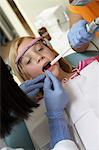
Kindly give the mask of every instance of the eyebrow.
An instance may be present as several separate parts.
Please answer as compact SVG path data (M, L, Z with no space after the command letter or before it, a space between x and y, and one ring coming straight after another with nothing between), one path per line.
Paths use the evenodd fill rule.
M23 58L23 55L20 60L21 65L23 61L25 61L26 58L29 58L30 60L30 56L26 55L25 54Z

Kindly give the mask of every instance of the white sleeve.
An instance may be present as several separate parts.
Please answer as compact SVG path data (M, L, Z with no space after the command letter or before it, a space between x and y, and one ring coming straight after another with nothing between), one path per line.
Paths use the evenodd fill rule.
M69 140L63 140L59 142L58 142L52 150L78 150L77 146L76 145L73 141Z
M9 147L5 147L0 150L25 150L23 148L19 148L15 149Z

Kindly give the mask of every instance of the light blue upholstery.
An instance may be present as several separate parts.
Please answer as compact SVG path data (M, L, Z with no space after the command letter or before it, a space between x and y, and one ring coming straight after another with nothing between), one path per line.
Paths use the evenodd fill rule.
M89 52L87 51L83 53L74 53L67 56L65 58L69 63L70 61L70 64L76 67L79 63L80 61L91 57L99 55L99 51L97 52Z
M5 138L5 141L6 145L12 148L23 148L25 150L35 150L34 146L31 139L25 123L23 120L22 122L16 125L13 129L10 135Z

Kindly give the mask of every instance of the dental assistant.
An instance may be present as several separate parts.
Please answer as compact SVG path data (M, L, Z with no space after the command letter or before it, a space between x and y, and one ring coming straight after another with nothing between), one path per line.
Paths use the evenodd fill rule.
M48 118L49 125L50 137L50 146L52 150L78 150L78 149L76 145L72 139L72 137L70 134L69 128L65 116L64 108L66 108L68 103L68 97L61 84L51 72L47 71L44 72L48 75L47 76L44 81L43 89L44 91L44 95L45 105L47 110L46 114ZM38 77L35 79L34 80L35 82L33 83L33 80L31 80L27 81L23 84L20 86L23 91L25 91L26 94L31 97L35 96L35 94L38 90L39 92L39 85L38 83L40 78ZM32 85L35 84L36 89L35 90L33 89L34 85ZM37 87L38 85L38 89Z
M98 39L99 37L99 27L93 32L95 33L88 33L86 30L86 24L92 22L95 18L99 17L99 0L69 0L69 1L71 5L69 7L70 12L69 16L70 22L70 29L67 36L70 43L73 49L78 52L83 52L88 48L90 41L94 39L95 35ZM75 2L75 3L72 2L76 1Z

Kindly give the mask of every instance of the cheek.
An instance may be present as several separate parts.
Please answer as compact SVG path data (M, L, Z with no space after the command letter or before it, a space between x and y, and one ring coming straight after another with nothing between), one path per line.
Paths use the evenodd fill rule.
M25 72L27 72L27 74L31 77L29 78L34 78L42 74L43 74L42 69L40 67L34 66L30 66L25 68Z
M58 61L55 66L54 65L51 71L58 79L60 72L60 67Z

